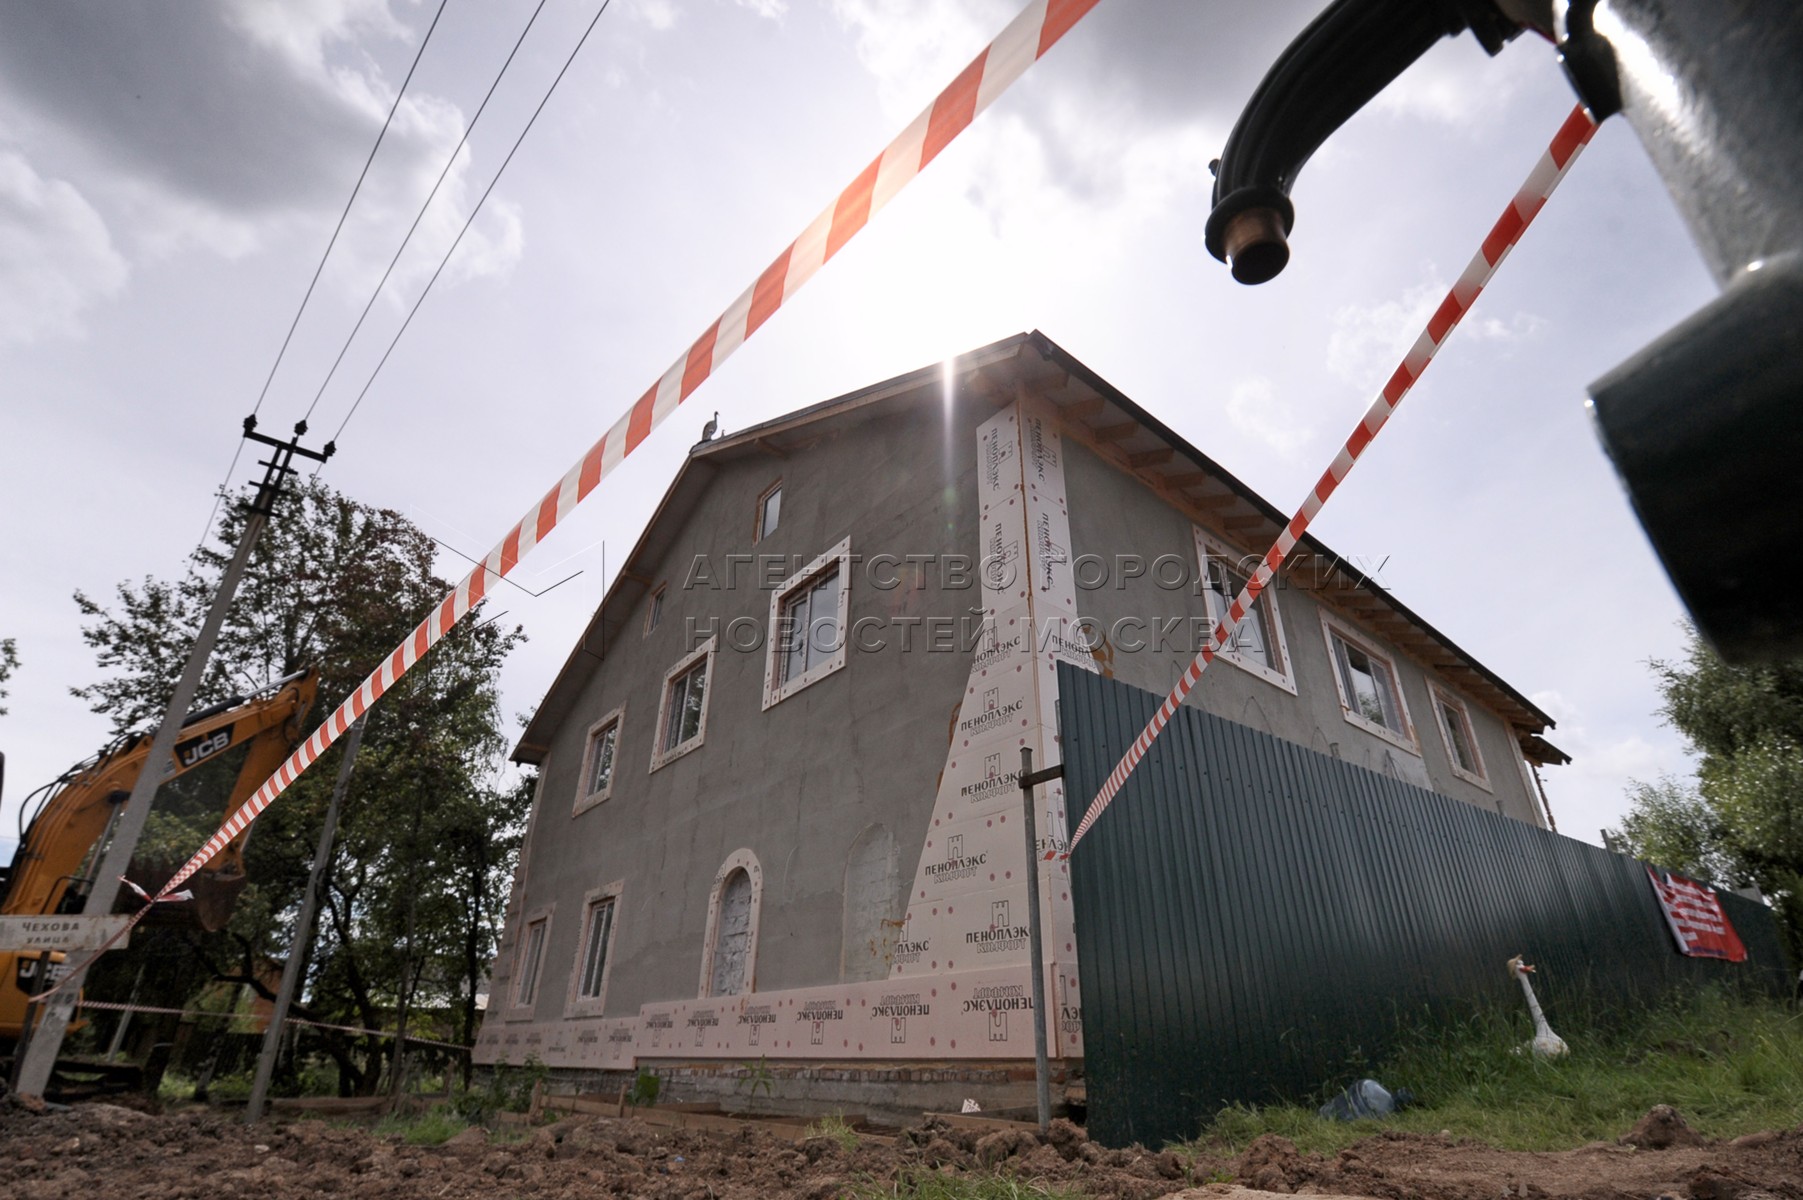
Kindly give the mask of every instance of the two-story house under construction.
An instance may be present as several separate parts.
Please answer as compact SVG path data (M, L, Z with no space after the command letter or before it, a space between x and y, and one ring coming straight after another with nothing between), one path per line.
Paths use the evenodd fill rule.
M1014 775L1023 745L1043 764L1059 761L1056 662L1065 660L1164 693L1289 518L1042 335L1026 334L694 447L521 739L514 757L539 769L539 785L476 1054L479 1065L540 1060L561 1073L655 1070L700 1093L763 1061L783 1097L914 1111L972 1096L990 1105L1016 1100L1034 1049L1025 926L1025 871L1041 872L1052 1055L1064 1067L1082 1060L1081 994L1066 863L1025 854ZM1537 826L1548 823L1535 766L1565 761L1542 737L1550 718L1349 562L1307 538L1188 701L1229 719ZM1057 784L1040 790L1039 830L1055 849L1069 825Z

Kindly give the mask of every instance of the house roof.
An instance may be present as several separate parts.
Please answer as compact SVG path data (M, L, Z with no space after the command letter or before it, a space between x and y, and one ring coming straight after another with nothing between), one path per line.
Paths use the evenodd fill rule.
M1224 531L1233 540L1261 550L1274 541L1290 517L1040 332L1016 334L954 358L950 371L963 387L1004 404L1024 389L1055 406L1067 430L1114 466L1133 475L1177 507ZM663 558L723 462L750 455L780 454L818 436L825 421L838 426L874 419L900 406L942 399L947 366L938 362L693 447L512 753L515 762L538 764L547 752L551 733L568 716L593 664L603 661L655 579L638 568ZM1552 765L1570 759L1539 736L1555 724L1551 717L1394 596L1314 537L1305 534L1285 565L1292 581L1299 566L1312 565L1308 586L1503 716L1532 760Z

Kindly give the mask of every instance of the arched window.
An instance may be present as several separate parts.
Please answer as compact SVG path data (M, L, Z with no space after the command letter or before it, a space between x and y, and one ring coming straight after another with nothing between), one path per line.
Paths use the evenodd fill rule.
M751 851L742 849L727 858L716 877L710 900L699 992L703 996L730 996L754 990L758 922L762 885L761 868Z

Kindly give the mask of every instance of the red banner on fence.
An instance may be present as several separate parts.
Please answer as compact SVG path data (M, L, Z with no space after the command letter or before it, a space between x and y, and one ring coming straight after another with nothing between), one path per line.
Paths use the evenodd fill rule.
M1734 962L1745 961L1747 952L1711 887L1676 874L1656 872L1650 865L1646 870L1681 953L1693 956L1712 957Z

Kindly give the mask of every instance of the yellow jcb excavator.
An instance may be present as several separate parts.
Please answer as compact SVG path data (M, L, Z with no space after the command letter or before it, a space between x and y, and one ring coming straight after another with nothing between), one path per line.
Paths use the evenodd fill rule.
M11 864L0 877L0 915L79 913L119 814L150 752L151 734L131 734L123 738L27 798L20 811L21 840ZM228 815L280 766L304 733L302 722L318 688L316 673L305 669L247 696L237 696L188 716L165 770L164 783L216 759L235 747L249 747L224 810ZM222 928L246 882L242 858L248 829L188 881L193 900L159 905L146 920L212 930ZM59 971L63 955L0 951L0 1047L21 1037L30 996L44 989L44 974ZM168 864L141 864L135 857L126 877L153 895L174 870ZM121 893L120 911L135 910L138 900L128 891Z

